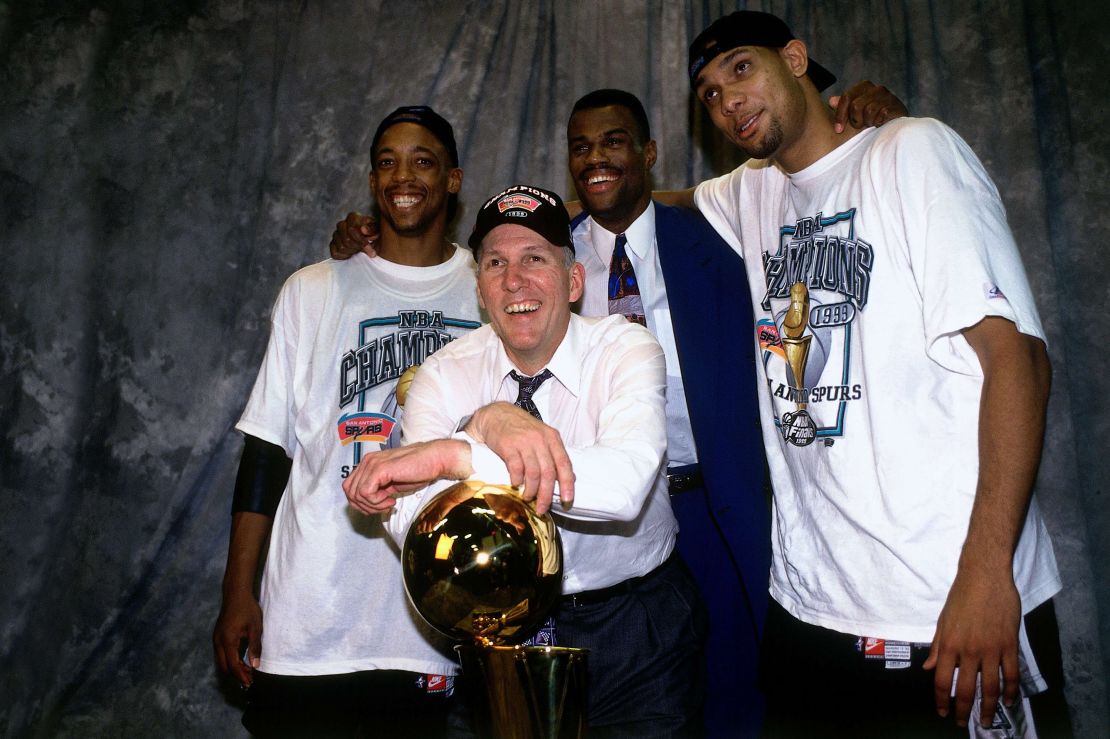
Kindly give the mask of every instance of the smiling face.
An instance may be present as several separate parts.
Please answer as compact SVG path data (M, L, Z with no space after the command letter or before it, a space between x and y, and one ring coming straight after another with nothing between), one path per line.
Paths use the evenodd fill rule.
M520 371L533 376L547 364L564 337L570 320L570 303L581 297L585 271L581 264L567 265L568 248L554 245L527 227L511 224L496 226L483 238L478 255L478 288L479 304L487 313L494 331L501 340L509 357Z
M373 155L373 165L370 175L370 188L378 206L383 230L389 229L402 236L420 236L439 220L446 224L448 195L460 191L463 171L452 166L446 149L436 136L423 126L407 121L390 126L383 134Z
M751 158L789 160L794 150L804 138L807 104L801 81L808 63L804 45L795 39L781 49L752 46L737 47L713 59L700 73L695 84L695 93L706 108L715 126Z
M609 106L575 111L568 124L568 165L577 195L587 212L604 227L614 233L623 232L646 208L651 196L647 174L656 161L656 145L654 141L643 141L643 134L630 111L622 105Z

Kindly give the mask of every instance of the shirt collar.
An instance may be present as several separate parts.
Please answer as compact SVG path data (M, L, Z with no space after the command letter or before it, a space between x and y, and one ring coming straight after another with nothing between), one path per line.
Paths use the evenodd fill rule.
M627 240L627 250L632 252L638 260L646 260L651 257L655 246L655 216L654 201L649 201L647 208L624 232ZM611 256L617 235L607 230L591 218L591 240L595 242L595 251L599 251L598 246L605 244L604 253ZM608 262L608 257L601 261Z
M582 318L572 312L565 336L546 367L534 374L539 374L545 369L550 370L555 379L572 394L578 397L581 385L581 368L579 358L584 355L584 336L580 325ZM505 383L510 371L516 371L523 374L508 357L502 342L498 339L498 353L495 364L498 377Z

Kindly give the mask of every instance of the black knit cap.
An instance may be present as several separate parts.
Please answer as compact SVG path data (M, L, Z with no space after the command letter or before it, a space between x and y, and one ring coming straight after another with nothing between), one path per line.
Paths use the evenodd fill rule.
M452 167L458 167L459 158L452 127L445 119L428 106L403 106L398 108L383 119L379 125L373 138L371 146L371 153L375 151L385 131L395 124L408 122L417 124L427 129L441 142L446 149L449 156Z
M700 71L716 56L741 46L756 46L780 48L796 38L784 21L771 14L755 11L736 11L715 21L694 40L689 49L689 77L691 85L695 85ZM810 57L807 73L819 92L836 83L836 77Z
M485 236L498 226L506 224L520 225L532 230L554 245L567 247L574 251L570 227L570 218L561 198L554 192L527 185L514 185L489 199L478 212L473 232L468 241L469 247L477 253Z

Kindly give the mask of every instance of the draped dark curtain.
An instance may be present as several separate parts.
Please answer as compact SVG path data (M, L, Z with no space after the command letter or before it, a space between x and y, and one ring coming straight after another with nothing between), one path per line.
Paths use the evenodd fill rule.
M1106 41L1110 24L1099 0L850 0L537 2L397 0L105 0L101 3L0 0L0 677L0 730L10 736L240 736L238 689L217 679L210 646L229 529L229 498L242 439L232 428L246 399L267 339L269 307L283 279L298 266L323 258L334 222L350 209L367 209L368 144L379 118L398 104L430 103L455 124L465 176L458 230L464 235L483 196L518 180L569 192L563 131L572 101L596 86L624 87L645 100L660 151L656 188L683 188L738 163L690 98L684 70L688 40L717 16L742 6L781 14L843 83L868 78L884 82L918 115L941 117L969 141L1000 186L1048 331L1055 378L1039 493L1067 585L1057 602L1071 702L1079 736L1110 736L1107 702L1110 629L1110 512L1105 481L1110 477L1110 326L1105 317L1110 281Z

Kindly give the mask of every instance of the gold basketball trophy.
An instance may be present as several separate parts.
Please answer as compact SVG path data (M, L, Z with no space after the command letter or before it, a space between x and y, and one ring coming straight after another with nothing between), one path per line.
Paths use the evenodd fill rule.
M538 516L532 504L525 502L511 487L464 480L439 494L424 507L410 527L403 547L402 560L405 588L416 610L433 627L450 638L469 642L456 646L466 681L466 691L480 736L495 739L571 739L585 735L586 650L562 647L512 646L544 621L560 594L562 566L559 538L551 515Z
M781 339L785 356L793 378L793 388L796 392L795 401L799 410L803 410L806 406L804 399L804 373L813 336L803 336L809 317L809 302L808 291L804 283L798 281L790 287L790 303L783 318L783 335Z
M807 398L805 383L805 371L813 335L804 335L808 323L810 310L808 290L804 282L796 282L790 286L790 302L783 317L781 342L786 361L791 373L791 391L797 410L782 414L781 423L783 437L794 446L807 446L816 439L816 425L806 410Z

